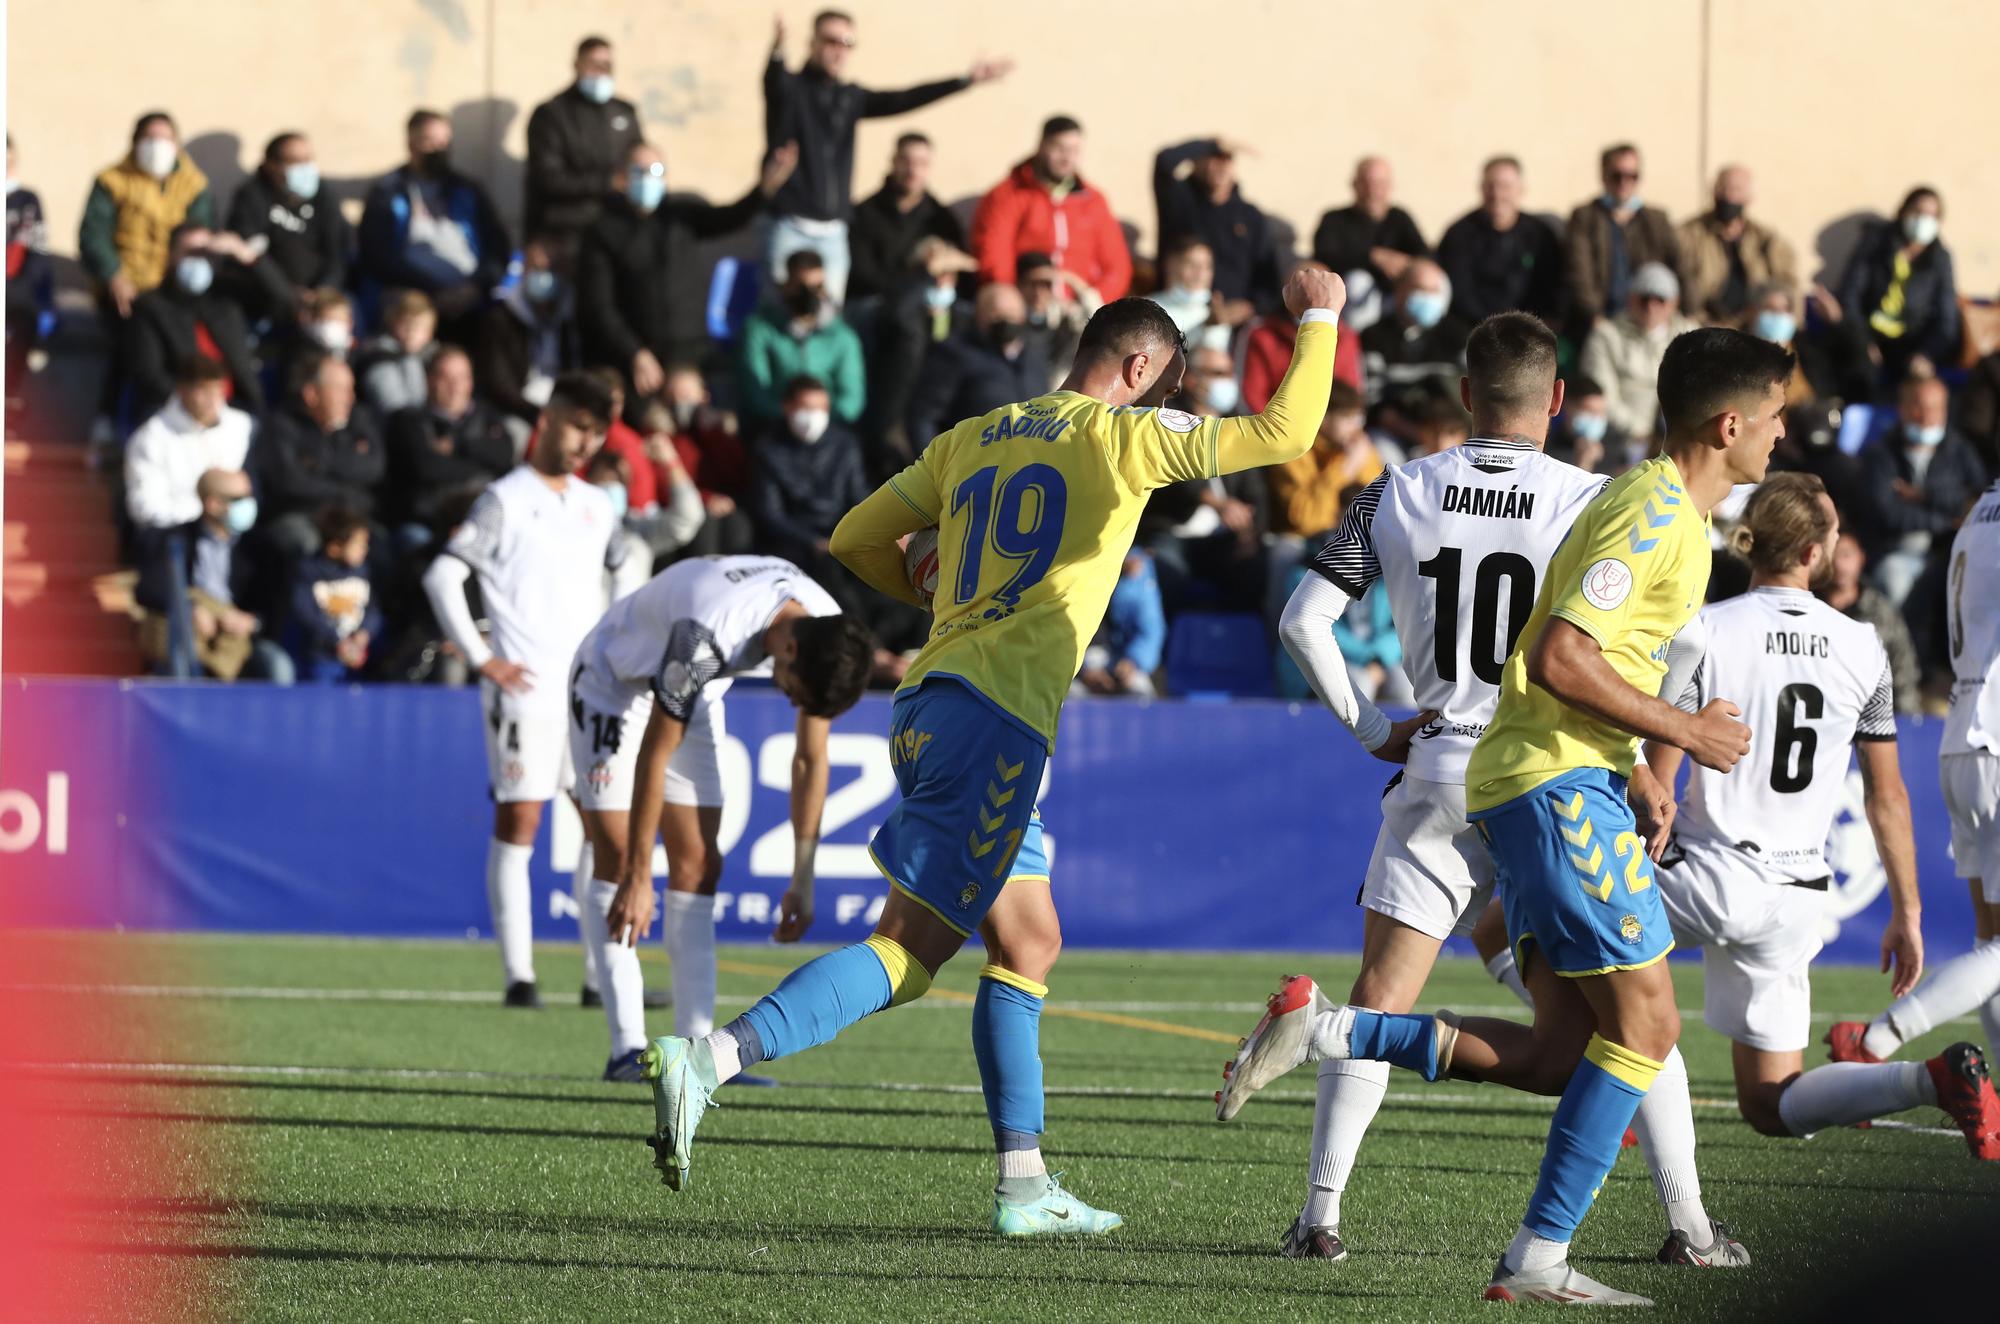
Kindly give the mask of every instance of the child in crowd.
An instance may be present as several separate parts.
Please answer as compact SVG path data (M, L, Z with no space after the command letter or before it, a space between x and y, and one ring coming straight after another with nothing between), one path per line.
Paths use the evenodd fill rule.
M387 298L383 305L384 333L369 340L356 357L356 377L360 398L384 417L398 410L425 404L427 397L426 367L435 345L437 311L428 296L419 291L398 291Z
M302 559L293 572L286 640L300 683L359 680L374 641L382 632L382 612L375 601L368 564L371 538L368 522L353 510L335 508L323 514L318 521L323 541L319 554Z

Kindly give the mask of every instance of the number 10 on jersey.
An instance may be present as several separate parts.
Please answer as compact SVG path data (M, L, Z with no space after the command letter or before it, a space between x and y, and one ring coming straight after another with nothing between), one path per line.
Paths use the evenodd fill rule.
M978 598L985 555L989 550L1013 567L1012 573L989 596L996 605L988 615L1012 613L1022 595L1042 580L1053 565L1061 542L1067 499L1066 485L1060 472L1047 464L1029 464L1000 482L998 465L981 468L961 482L952 496L950 512L953 519L966 512L954 597L962 605Z

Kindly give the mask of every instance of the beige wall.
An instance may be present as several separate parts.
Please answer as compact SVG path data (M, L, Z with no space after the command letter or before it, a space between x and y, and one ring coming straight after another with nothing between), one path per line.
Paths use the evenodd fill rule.
M1084 171L1142 231L1151 231L1150 157L1163 144L1217 131L1248 140L1262 153L1242 166L1246 194L1308 235L1320 211L1346 202L1354 157L1381 150L1397 164L1401 199L1431 238L1472 203L1478 161L1501 150L1524 158L1533 208L1561 212L1596 190L1595 153L1605 142L1630 137L1646 150L1645 196L1680 217L1704 205L1706 174L1730 159L1757 169L1760 212L1809 253L1831 220L1890 207L1913 182L1932 182L1947 198L1945 229L1966 292L1990 296L2000 289L2000 170L1992 165L1993 53L2000 48L2000 5L1990 0L1670 0L1397 0L1168 0L1149 6L1050 0L971 5L952 0L850 0L861 26L852 72L862 82L889 87L961 71L976 54L1013 54L1020 66L1010 78L904 118L864 125L858 146L857 193L873 191L896 132L921 126L939 141L938 192L951 200L980 192L1031 148L1036 125L1050 112L1074 113L1090 132ZM464 165L486 175L510 216L517 209L526 116L564 83L575 38L599 30L618 44L620 94L638 101L651 135L667 149L673 186L731 198L750 182L763 128L758 76L770 33L769 5L676 0L19 0L7 6L8 124L23 149L22 175L47 201L55 247L70 252L90 176L122 151L134 116L151 106L169 108L226 195L274 130L299 126L317 139L324 173L347 195L400 158L402 117L420 103L452 113ZM811 9L790 10L794 61Z

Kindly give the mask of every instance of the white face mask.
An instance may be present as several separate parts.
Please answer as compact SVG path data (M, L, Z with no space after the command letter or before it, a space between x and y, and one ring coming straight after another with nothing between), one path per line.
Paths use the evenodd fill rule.
M831 418L830 411L822 409L798 409L787 413L787 423L794 436L803 443L809 445L818 444L830 425Z
M1940 231L1940 221L1937 216L1924 213L1913 213L1903 219L1902 227L1906 238L1913 244L1928 245L1936 240Z
M139 141L134 150L135 162L143 172L157 179L164 179L173 171L178 155L178 146L172 139L149 137Z
M307 328L311 339L329 352L343 353L351 346L352 330L350 322L336 320L329 320L312 324Z

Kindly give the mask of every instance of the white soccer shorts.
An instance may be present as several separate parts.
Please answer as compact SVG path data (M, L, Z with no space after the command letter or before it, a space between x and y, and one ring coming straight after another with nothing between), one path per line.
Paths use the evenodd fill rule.
M1952 851L1959 877L1981 879L1984 900L1989 904L2000 904L2000 755L1975 752L1948 754L1940 758L1940 779L1951 826Z
M572 695L568 742L571 761L578 770L576 789L579 806L586 810L629 811L632 805L638 750L655 701L650 693L642 694L622 713L604 713ZM711 686L697 701L682 740L669 761L664 777L664 803L700 807L720 807L723 802L719 749L727 731L720 687Z
M549 801L573 784L565 726L565 715L561 698L534 691L521 695L511 694L491 682L481 680L483 724L492 800L499 803Z
M1492 896L1494 865L1474 826L1467 822L1464 784L1432 782L1403 773L1392 784L1381 799L1382 823L1358 900L1362 906L1442 941L1453 934L1470 934Z
M1822 948L1821 924L1828 892L1778 883L1760 873L1753 862L1726 845L1676 843L1683 856L1670 866L1654 871L1678 946L1703 949L1705 977L1704 1022L1735 1041L1760 1050L1781 1052L1805 1049L1811 1042L1809 965Z

